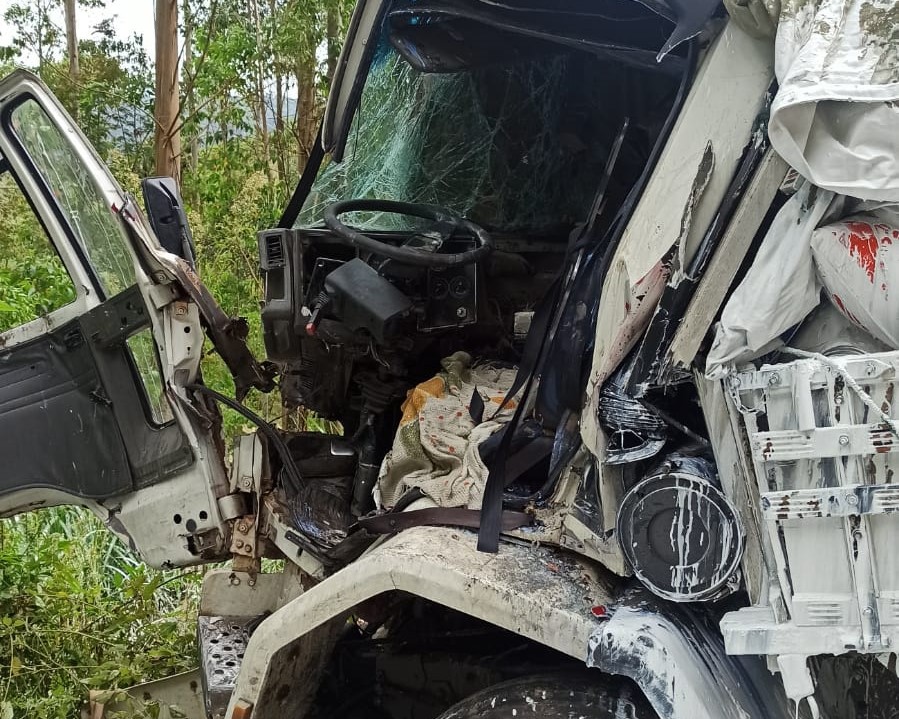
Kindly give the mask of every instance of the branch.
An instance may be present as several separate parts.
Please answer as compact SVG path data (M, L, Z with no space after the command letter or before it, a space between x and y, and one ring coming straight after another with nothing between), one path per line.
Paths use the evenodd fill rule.
M199 57L196 66L191 65L192 72L188 73L183 93L186 98L193 91L196 79L205 62L206 56L209 48L210 40L214 26L218 5L218 0L213 0L210 10L209 17L206 23L208 30L205 36L205 41Z
M177 123L173 121L172 127L170 129L170 135L180 132L184 125L194 119L201 111L218 98L219 97L209 97L194 108L190 114L182 118L179 118Z
M154 125L158 125L152 113L139 105L135 104L128 98L122 95L109 90L105 88L98 91L101 96L119 100L121 104L126 105L138 111L144 115L154 123ZM78 92L79 99L81 96L81 92L86 88L86 84L80 80L73 82L68 74L53 65L46 65L45 72L49 70L51 74L55 73L58 77L62 78L71 83Z

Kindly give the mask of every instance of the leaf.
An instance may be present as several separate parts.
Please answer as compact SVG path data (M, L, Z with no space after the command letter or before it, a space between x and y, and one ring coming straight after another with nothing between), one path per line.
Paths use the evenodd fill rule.
M96 704L104 705L111 702L121 699L124 692L117 690L108 690L104 691L99 691L91 694L91 700Z
M18 675L22 667L22 663L19 657L14 655L11 660L10 665L10 671L13 676Z

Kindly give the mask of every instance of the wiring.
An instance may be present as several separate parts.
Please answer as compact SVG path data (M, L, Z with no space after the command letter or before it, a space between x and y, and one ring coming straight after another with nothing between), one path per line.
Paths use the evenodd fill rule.
M197 384L186 385L186 389L206 395L240 414L258 427L269 440L281 458L284 469L284 474L294 494L299 493L304 483L298 467L282 437L274 426L235 400L205 386Z

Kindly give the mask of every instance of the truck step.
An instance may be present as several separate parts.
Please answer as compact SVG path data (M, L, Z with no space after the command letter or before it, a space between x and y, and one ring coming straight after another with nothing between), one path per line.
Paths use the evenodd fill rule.
M207 716L213 719L220 719L224 716L239 673L249 636L261 618L254 616L199 616L198 621L198 639Z

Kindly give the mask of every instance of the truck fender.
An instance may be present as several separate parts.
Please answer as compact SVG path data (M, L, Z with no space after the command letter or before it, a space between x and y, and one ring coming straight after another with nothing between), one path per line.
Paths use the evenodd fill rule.
M318 687L320 676L353 609L374 596L396 591L414 595L503 628L609 672L633 677L663 719L701 719L719 717L722 705L735 710L722 716L755 719L780 715L755 711L761 700L741 706L747 698L735 689L728 704L725 688L716 686L738 672L722 669L734 661L722 653L713 655L722 667L715 668L702 653L709 647L718 648L710 638L704 643L687 632L689 628L661 615L653 621L652 610L640 608L641 595L623 597L629 605L621 605L621 580L594 563L559 549L521 542L504 542L498 555L477 552L477 534L456 528L413 527L378 545L354 562L281 607L259 625L248 642L226 716L230 719L271 719L288 716L300 719L307 714ZM646 626L631 618L639 616Z
M555 549L523 543L504 543L500 554L487 554L476 551L477 534L466 530L437 527L415 527L396 535L280 608L260 624L248 642L227 715L232 718L272 719L285 716L300 718L308 709L318 684L318 677L352 608L377 595L397 591L405 592L492 623L581 660L587 656L587 641L600 622L593 608L606 606L613 598L613 580L591 563Z

